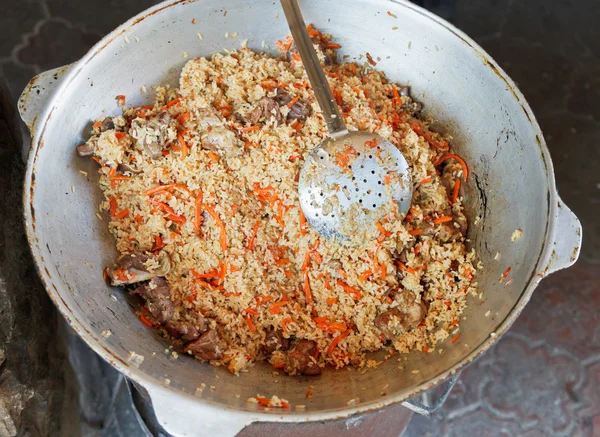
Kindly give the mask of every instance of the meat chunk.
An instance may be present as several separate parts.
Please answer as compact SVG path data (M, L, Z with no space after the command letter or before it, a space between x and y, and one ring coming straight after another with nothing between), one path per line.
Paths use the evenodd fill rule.
M234 132L233 132L225 127L213 127L207 132L202 135L202 146L204 149L216 151L223 153L229 156L240 156L243 152L243 145Z
M149 280L156 276L164 276L170 272L171 265L168 256L161 254L158 259L159 265L157 269L150 269L145 265L152 257L139 253L135 253L122 256L113 267L109 268L107 272L113 286L117 286L127 284L131 284Z
M302 99L298 99L292 106L289 111L287 117L288 120L297 120L302 123L306 121L306 120L310 114L310 106L307 102ZM292 101L293 97L283 89L277 88L277 93L274 99L280 105L286 105Z
M285 351L289 349L290 341L289 339L284 337L281 329L277 329L268 332L265 339L265 343L262 348L264 353L268 355L279 349Z
M374 324L381 332L387 340L392 340L401 334L402 334L403 330L401 324L403 317L402 313L397 309L392 309L381 313L375 318Z
M129 133L137 142L145 153L149 155L154 159L161 158L163 150L169 140L176 137L176 129L172 126L173 121L168 112L163 112L147 120L142 118L137 118L132 121Z
M202 360L217 360L221 358L222 354L219 345L218 346L219 338L215 329L210 329L197 339L185 345L184 351L193 355Z
M78 155L83 157L85 156L89 156L94 154L94 148L92 144L88 143L84 143L84 144L79 145L76 147L76 151Z
M382 333L387 340L392 340L400 335L413 329L419 325L425 317L427 310L423 302L417 302L413 293L406 290L396 295L401 304L396 308L385 311L379 314L375 319L374 324Z
M259 100L255 106L250 112L245 115L244 120L255 126L259 121L263 120L266 122L273 118L278 122L281 121L281 117L279 105L277 101L272 98L264 97Z
M316 342L311 340L300 340L293 351L288 356L288 361L284 369L285 373L290 373L310 375L317 375L321 374L321 369L316 361L318 354L318 348Z
M162 277L154 277L149 283L137 288L134 293L139 295L146 301L145 306L148 310L154 320L159 323L163 323L170 319L173 315L175 310L171 300L171 293L166 279Z
M173 339L180 339L185 342L189 342L197 339L206 329L206 321L202 315L197 315L196 320L192 321L188 320L170 320L166 322L165 329Z

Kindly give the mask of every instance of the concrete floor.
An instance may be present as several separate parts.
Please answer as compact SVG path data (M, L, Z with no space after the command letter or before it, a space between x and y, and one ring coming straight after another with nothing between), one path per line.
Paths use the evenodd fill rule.
M424 2L427 7L449 19L483 46L517 83L531 105L543 130L553 158L559 193L584 224L584 238L581 259L573 268L552 275L543 281L520 319L492 350L466 370L440 413L432 418L413 416L406 436L471 436L600 436L600 428L600 182L600 33L599 29L600 3L596 0L432 0ZM0 0L0 70L14 96L18 96L25 84L36 73L77 60L92 44L127 18L155 3L150 0ZM55 426L33 435L66 435ZM85 435L107 435L99 432ZM332 430L331 435L342 434Z

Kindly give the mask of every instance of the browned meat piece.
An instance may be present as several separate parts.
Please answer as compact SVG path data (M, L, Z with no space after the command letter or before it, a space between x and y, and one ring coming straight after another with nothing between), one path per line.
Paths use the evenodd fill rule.
M417 302L413 293L406 289L397 295L401 302L399 307L385 311L377 316L374 322L377 328L380 330L387 340L392 340L405 332L412 330L420 324L426 315L427 310L423 302Z
M404 317L401 323L402 327L407 331L410 331L419 325L425 317L427 310L423 302L417 302L414 294L408 290L404 290L400 295L404 302L404 304L402 308Z
M442 243L454 242L461 239L462 235L460 231L460 228L456 228L453 224L453 222L448 222L440 225L439 230L437 236Z
M137 288L134 292L135 294L139 294L146 302L145 306L148 310L154 320L159 323L163 323L168 320L173 316L175 310L170 298L171 296L170 290L166 279L162 277L154 277L149 283Z
M243 144L238 138L235 133L223 126L214 126L207 132L202 135L202 149L217 151L232 156L238 156L242 154L244 150L243 148Z
M281 119L279 104L273 99L268 97L262 97L257 103L254 108L250 112L245 115L244 120L255 126L259 121L263 120L267 121L273 117L278 123Z
M219 339L216 330L210 329L201 336L201 337L187 344L184 349L185 353L190 353L203 360L219 360L222 356L218 343Z
M302 99L298 99L292 106L289 111L287 117L288 120L297 120L302 123L306 121L307 118L310 114L310 106L307 102ZM284 90L278 87L276 96L274 98L277 103L282 106L287 104L293 100L292 96Z
M127 164L120 163L117 167L117 172L122 175L126 173L135 174L141 173L141 171L140 170L136 170Z
M141 118L137 118L132 121L129 133L142 147L144 151L154 159L160 158L169 138L169 133L174 130L171 125L174 122L168 112L162 112L147 120Z
M86 143L83 144L79 145L76 148L77 154L80 156L88 156L93 155L94 151L93 145Z
M183 320L170 320L166 322L165 329L173 339L180 339L186 342L196 340L206 328L206 321L202 315L198 315L195 321Z
M387 340L392 340L402 333L403 331L401 324L403 317L402 313L397 309L391 309L379 314L374 321L375 326L379 329Z
M263 347L263 351L266 355L270 355L276 350L280 349L284 351L288 350L290 343L289 339L284 337L281 329L276 329L268 332L265 339L265 343Z
M311 340L300 340L293 352L290 353L288 357L288 362L283 370L287 373L292 373L310 375L317 375L321 374L321 370L316 361L318 354L318 348L316 342Z
M168 256L160 255L159 260L159 268L152 271L149 271L145 264L150 258L149 256L139 253L124 255L117 261L116 265L108 269L108 275L111 280L111 284L117 286L127 284L131 284L149 280L156 276L164 276L170 272L170 261Z
M101 123L101 125L99 131L102 132L116 128L115 127L115 125L113 119L109 117L106 117Z

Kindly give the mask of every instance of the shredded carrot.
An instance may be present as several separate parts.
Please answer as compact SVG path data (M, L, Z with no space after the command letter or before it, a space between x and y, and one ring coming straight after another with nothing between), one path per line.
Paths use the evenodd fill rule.
M250 127L245 127L241 129L244 132L248 132L253 131L260 130L260 127L258 126L248 126Z
M396 263L399 268L404 271L408 273L412 274L416 273L416 270L412 268L407 266L403 263L401 261L397 260Z
M257 306L275 299L275 298L276 297L267 295L268 296L263 295L255 297L255 301Z
M224 222L220 218L214 209L208 205L205 204L204 207L208 213L212 216L220 230L220 243L222 251L225 252L228 247L227 241L226 230Z
M117 95L116 98L117 101L119 106L125 106L126 100L126 96L124 95Z
M326 298L326 303L329 305L333 305L337 303L338 299L336 298Z
M203 218L202 215L202 209L203 195L201 191L199 191L196 197L195 202L194 228L197 233L201 231L200 230L202 223Z
M100 129L102 125L102 123L98 121L97 121L93 124L93 128L96 129Z
M434 166L438 166L439 165L443 162L449 159L454 159L459 162L462 168L463 172L463 176L465 180L468 179L469 174L469 170L467 166L465 161L459 156L455 154L445 154L437 160L434 164Z
M307 302L309 305L313 303L310 285L310 280L309 275L307 270L306 272L304 272L303 284L303 288L306 298Z
M199 273L194 270L195 269L190 269L190 273L195 277L199 279L219 279L220 277L220 273L218 270L214 269L208 272L204 273Z
M151 249L152 252L162 249L165 245L165 244L162 240L161 236L159 235L155 236L154 237L154 243L152 248Z
M103 271L103 278L105 282L108 282L109 277L108 274L108 268L105 268Z
M443 215L433 220L433 223L436 224L440 224L452 221L452 217L450 216Z
M364 281L368 279L373 274L372 270L368 269L369 270L366 270L360 275L359 280Z
M124 132L115 132L115 137L119 140L120 140L126 137L128 135Z
M292 99L292 100L288 102L286 106L289 108L293 108L292 107L299 99L299 97L297 96Z
M197 296L197 292L196 290L192 290L191 294L186 299L185 297L185 301L190 302L194 302Z
M432 182L434 180L430 177L429 177L427 178L426 178L420 181L419 184L422 185L427 184Z
M307 399L311 398L312 396L312 392L313 394L312 390L309 389L306 394L305 397Z
M254 315L259 315L260 313L255 309L248 307L250 308L246 308L245 311L246 313Z
M289 333L288 328L287 330L287 325L294 321L290 318L286 318L282 320L281 325L283 330L285 334Z
M177 119L177 120L180 125L184 125L186 121L188 121L191 116L192 115L188 112L184 112L186 113L182 113Z
M139 318L142 323L147 326L151 328L155 325L142 314L139 314Z
M433 139L433 138L428 132L424 132L421 125L417 123L410 125L414 131L420 136L424 138L428 143L430 145L438 150L443 151L448 150L449 146L448 142L445 141L439 142Z
M451 343L455 343L460 337L460 334L457 334L456 336L451 339Z
M409 235L413 236L417 236L421 234L422 233L422 229L415 229L408 231Z
M110 211L111 216L115 217L117 215L117 211L118 205L115 197L113 196L112 195L109 199L109 203Z
M362 298L362 294L355 288L349 285L342 281L342 280L338 279L337 281L337 285L344 289L347 293L353 296L357 299L361 299Z
M505 271L501 276L500 281L499 279L500 284L509 274L511 270L511 267L508 267Z
M458 199L460 187L460 183L461 185L460 179L457 178L455 181L452 194L451 201L452 204L456 203Z
M380 243L384 241L388 236L392 235L392 233L386 230L380 222L377 222L376 225L380 233L380 235L377 240Z
M306 222L307 224L306 218L302 210L300 209L299 213L300 215L300 233L302 236L306 235L307 232L306 227Z
M175 105L178 105L181 101L181 97L180 99L179 97L172 100L166 104L166 107L169 108Z
M400 95L395 85L392 85L392 89L393 97L392 102L394 107L400 107L402 104Z
M269 309L270 314L279 314L284 306L288 304L289 302L285 296L284 294L281 300L272 304L271 305Z
M253 333L255 332L255 328L251 317L250 314L245 313L244 318L251 332Z
M341 48L341 45L336 43L328 43L324 46L329 49L337 49Z
M249 250L253 250L255 246L255 240L260 224L261 220L259 218L255 224L252 229L252 233L248 241L247 245L247 249Z
M182 133L178 133L177 136L177 138L181 148L181 154L182 158L186 158L188 153L188 147L184 140L182 135L180 134Z
M326 320L325 321L319 322L317 323L317 327L322 330L326 332L328 332L332 334L336 332L343 332L347 330L348 329L346 324L338 322L330 322Z
M172 183L173 184L160 185L156 187L150 189L144 192L143 195L150 196L156 194L165 192L176 189L185 192L191 196L191 192L188 187L182 184L178 184Z
M170 206L163 202L158 201L153 199L149 199L149 201L157 206L161 210L167 214L166 218L178 224L182 224L186 222L186 218L182 216L177 215L173 209Z
M417 245L416 245L414 249L414 253L415 257L419 254L421 249L421 245L419 244Z
M331 355L335 348L341 340L351 334L354 331L351 329L347 329L347 330L336 337L334 338L332 342L328 348L327 353L329 355Z

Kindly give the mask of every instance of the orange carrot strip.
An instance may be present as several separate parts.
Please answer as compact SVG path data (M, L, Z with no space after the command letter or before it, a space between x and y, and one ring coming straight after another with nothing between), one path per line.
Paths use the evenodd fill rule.
M253 250L255 246L255 240L260 224L261 220L259 218L255 224L252 229L252 233L248 241L247 248L249 250Z
M456 336L451 339L451 343L455 343L460 337L460 334L457 334Z
M241 129L244 132L248 132L253 131L260 130L260 127L258 126L248 126L250 127L245 127Z
M251 332L253 333L255 332L255 328L251 317L250 314L246 314L245 313L244 318Z
M109 203L110 211L111 216L116 217L118 205L115 197L113 196L112 195L109 199Z
M455 154L445 154L434 163L434 167L439 165L443 162L449 159L454 159L459 162L462 168L463 172L463 176L465 180L468 179L469 174L469 170L467 166L465 161L459 156Z
M362 294L355 288L343 282L342 280L338 279L337 281L337 285L344 289L345 291L353 296L357 299L361 299L362 298Z
M299 213L300 215L300 233L302 236L306 235L307 232L306 227L306 222L307 224L306 218L302 210L300 209Z
M461 181L460 183L460 179L457 178L455 181L452 194L451 201L452 204L456 203L458 199Z
M287 330L287 325L294 321L290 318L286 318L282 320L281 325L284 332L285 333L289 333L288 328Z
M169 108L180 103L181 99L179 97L172 100L166 104L166 107Z
M177 134L178 141L180 145L181 149L181 154L182 158L186 158L188 153L188 147L184 140L182 135L179 133Z
M287 103L287 107L289 108L293 108L292 107L299 99L299 97L297 96L292 99L292 100Z
M436 224L440 224L452 221L452 217L450 216L445 216L443 215L433 220L433 223Z
M255 309L248 307L250 308L246 308L245 311L246 313L254 315L259 315L260 313Z
M313 301L311 291L310 284L310 280L307 270L304 274L303 283L303 288L306 298L308 304L312 304Z
M192 115L188 112L184 112L186 113L182 113L177 119L177 120L180 125L184 125L186 121L188 121L191 116Z
M427 184L432 182L434 180L430 177L429 177L427 178L426 178L420 181L419 184L422 185Z
M364 281L368 279L373 274L372 270L368 269L369 270L366 270L360 275L359 280Z
M396 261L397 266L402 270L408 273L412 274L416 273L416 270L412 268L405 265L405 264L398 260L399 261Z
M139 318L142 323L147 326L151 328L154 327L154 324L146 318L143 314L139 314Z
M354 331L351 329L347 329L346 331L334 338L332 342L328 348L327 353L329 355L331 355L335 348L341 340L351 334Z
M329 305L333 305L337 303L338 299L336 298L326 298L326 303Z
M414 229L409 231L408 230L409 235L414 236L420 235L422 233L422 229Z
M128 135L124 132L115 132L115 137L119 140L124 138Z
M195 202L194 228L196 232L199 232L202 224L202 209L203 195L201 191L199 191L196 197Z
M205 204L204 207L208 213L212 216L220 230L220 243L222 251L225 252L228 246L227 243L226 229L224 223L213 208Z
M328 43L324 46L329 49L337 49L341 48L341 45L336 43Z
M188 187L182 184L177 184L173 183L171 184L161 185L150 189L144 192L143 195L148 196L168 191L172 189L176 189L187 193L191 195L191 192Z

